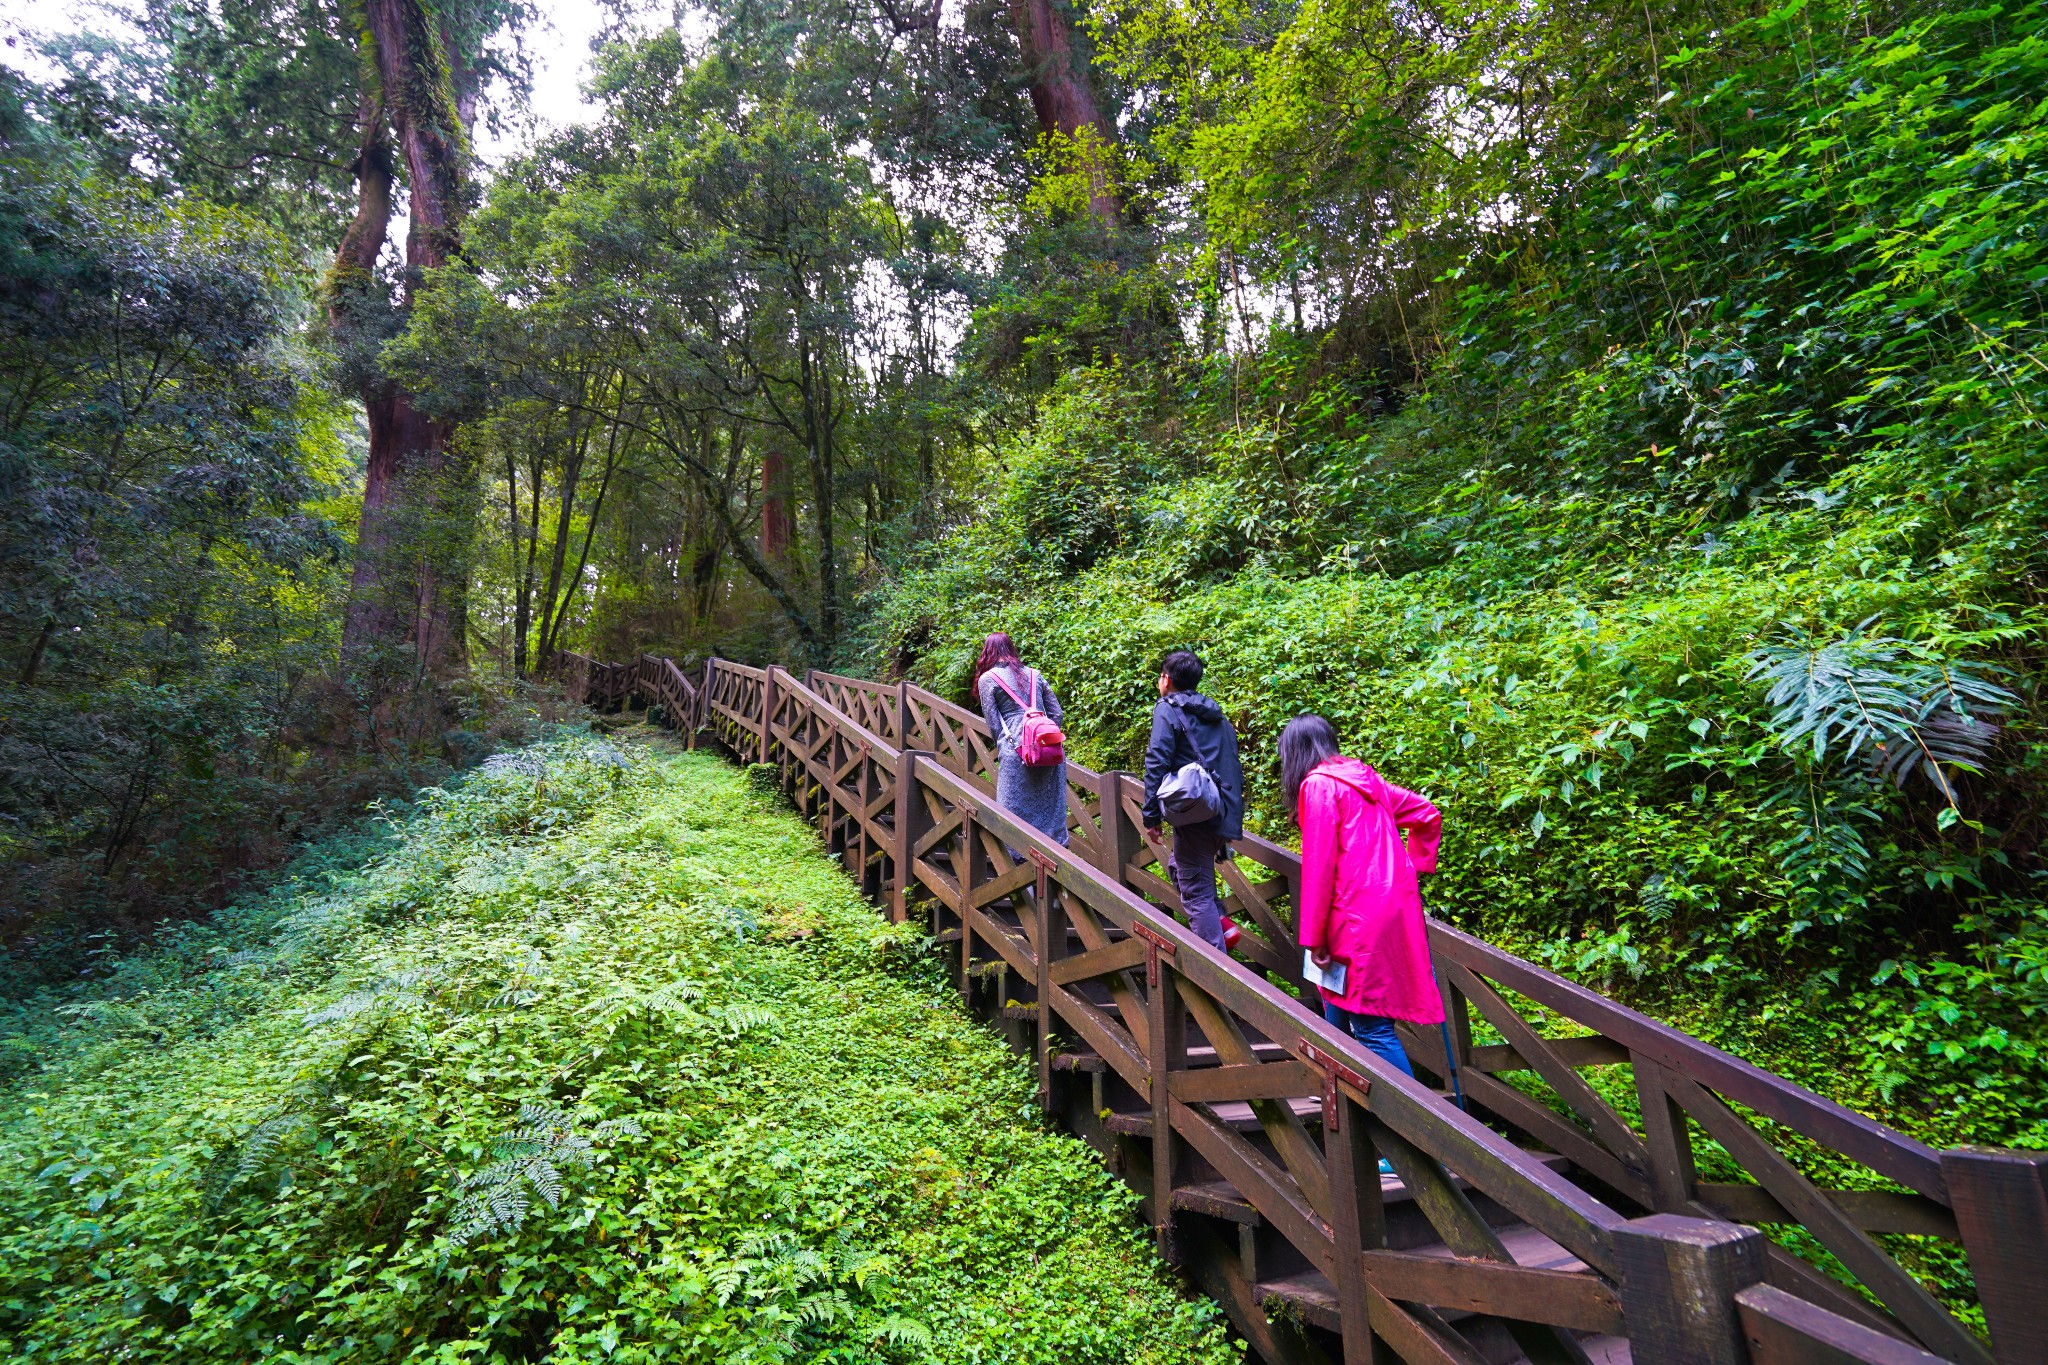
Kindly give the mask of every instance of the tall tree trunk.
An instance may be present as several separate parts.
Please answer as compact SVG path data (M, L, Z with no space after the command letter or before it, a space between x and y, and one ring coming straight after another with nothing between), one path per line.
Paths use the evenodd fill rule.
M475 517L473 471L451 446L452 424L421 412L404 392L372 373L363 377L370 438L364 502L343 644L345 655L360 661L373 649L409 650L416 681L459 672L466 662L467 548ZM452 69L448 40L419 0L368 0L363 13L377 87L364 145L381 153L359 163L359 210L336 271L361 271L366 283L386 234L390 208L390 167L382 133L386 123L404 161L410 209L405 303L426 271L448 263L457 244L466 181L467 113L474 92L456 88L474 76Z
M1105 157L1115 130L1101 119L1092 78L1086 66L1076 62L1071 26L1060 0L1012 0L1012 19L1021 47L1031 98L1043 134L1073 142L1090 182L1090 215L1105 227L1114 228L1121 223L1122 210Z
M813 487L814 523L819 555L818 630L809 643L819 665L827 664L838 641L840 625L839 578L836 545L835 413L827 359L804 334L799 322L798 351L804 422Z
M792 522L787 499L787 477L785 457L779 448L771 444L763 453L761 471L762 518L761 523L761 546L764 557L778 561L787 554L791 536Z
M519 500L516 457L508 447L505 456L505 468L508 490L508 519L514 592L514 606L512 659L515 677L525 677L527 673L527 637L530 620L532 580L532 544L529 540L527 559L522 563L520 549L522 534ZM537 515L539 480L536 476L534 494Z

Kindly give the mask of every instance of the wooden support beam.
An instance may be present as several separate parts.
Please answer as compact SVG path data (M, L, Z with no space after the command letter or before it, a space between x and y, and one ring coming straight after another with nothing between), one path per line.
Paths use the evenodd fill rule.
M1381 1350L1371 1324L1371 1296L1363 1261L1365 1249L1377 1250L1385 1246L1384 1210L1375 1148L1370 1137L1363 1107L1334 1086L1326 1095L1326 1103L1338 1106L1342 1114L1327 1114L1323 1127L1332 1205L1333 1258L1345 1365L1382 1365L1392 1352ZM1299 1064L1320 1089L1323 1078L1305 1065Z
M2048 1152L1964 1147L1942 1153L1942 1171L1990 1332L1998 1365L2048 1361Z
M1321 1093L1324 1087L1322 1074L1299 1061L1284 1060L1262 1064L1230 1065L1175 1073L1171 1078L1169 1088L1173 1097L1187 1103L1212 1103L1258 1100L1278 1100Z
M1187 1012L1180 995L1177 975L1170 960L1164 960L1157 946L1152 946L1147 983L1147 1023L1151 1105L1153 1112L1152 1152L1153 1172L1152 1206L1157 1247L1161 1257L1172 1263L1179 1255L1174 1243L1172 1190L1178 1163L1178 1144L1173 1128L1171 1077L1187 1068L1186 1022Z
M1761 1282L1765 1272L1764 1239L1755 1229L1672 1214L1656 1214L1627 1223L1613 1234L1621 1269L1621 1297L1633 1358L1659 1365L1751 1365L1734 1295Z
M1749 1365L1946 1365L1941 1358L1766 1283L1739 1290L1735 1296L1740 1323L1749 1348Z
M1062 958L1052 966L1050 981L1056 985L1067 985L1143 965L1147 959L1148 945L1144 940L1133 936L1099 949L1093 949Z

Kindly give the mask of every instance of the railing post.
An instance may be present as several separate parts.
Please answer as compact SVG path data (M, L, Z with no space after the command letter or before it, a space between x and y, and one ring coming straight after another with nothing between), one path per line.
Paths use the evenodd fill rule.
M964 859L956 874L959 891L958 913L960 934L959 990L964 1005L971 1009L973 1004L971 970L974 932L970 916L975 892L980 881L981 858L977 814L973 806L963 808L960 830Z
M1326 1159L1330 1178L1337 1289L1345 1365L1377 1365L1389 1356L1377 1349L1370 1326L1369 1295L1359 1251L1384 1248L1386 1239L1382 1189L1378 1173L1378 1153L1368 1130L1365 1111L1339 1087L1332 1086L1326 1100L1334 1109L1324 1126Z
M1695 1196L1696 1168L1687 1117L1683 1109L1672 1100L1664 1080L1665 1069L1650 1059L1631 1053L1632 1065L1645 1134L1645 1146L1651 1157L1650 1176L1655 1208L1665 1212L1679 1212L1689 1207Z
M762 711L759 726L757 763L769 763L771 719L774 713L776 692L775 667L771 664L764 668L761 693Z
M1186 1011L1178 989L1170 945L1152 941L1148 958L1147 1017L1152 1115L1152 1209L1158 1253L1170 1262L1179 1260L1173 1230L1173 1194L1178 1148L1171 1121L1170 1075L1187 1068Z
M1620 1225L1613 1233L1624 1315L1633 1358L1658 1365L1749 1365L1750 1355L1734 1295L1764 1280L1766 1254L1763 1234L1747 1226L1670 1214L1655 1214Z
M1110 769L1101 774L1099 795L1102 835L1099 846L1099 869L1119 886L1126 885L1126 868L1137 855L1140 838L1123 811L1123 784L1130 774Z
M900 923L907 919L911 892L916 883L915 852L918 840L923 837L926 825L924 803L918 789L917 765L926 755L914 750L904 749L899 752L895 813L895 874L890 896L890 914L892 921Z
M1941 1168L1999 1365L2048 1361L2048 1152L1969 1147L1942 1152Z
M1059 884L1051 875L1054 864L1034 848L1029 855L1039 868L1036 889L1036 923L1037 945L1035 982L1037 1015L1036 1048L1041 1109L1049 1115L1055 1112L1050 1044L1053 1015L1051 969L1056 961L1066 956L1067 915Z
M897 686L896 716L897 730L893 739L899 749L911 748L912 738L909 717L909 685L907 679L902 679Z
M713 692L718 685L718 670L721 660L715 655L706 658L703 685L699 695L699 720L701 728L709 731L715 741L718 737L718 716L712 705Z

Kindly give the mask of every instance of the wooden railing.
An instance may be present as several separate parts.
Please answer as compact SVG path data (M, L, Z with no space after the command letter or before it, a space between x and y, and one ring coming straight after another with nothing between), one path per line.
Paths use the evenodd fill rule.
M951 955L962 996L1035 1060L1046 1111L1091 1141L1141 1194L1163 1253L1185 1265L1267 1360L1548 1361L1970 1363L2048 1361L2048 1155L1932 1148L1441 922L1429 925L1466 1109L1449 1102L1443 1035L1403 1029L1420 1081L1394 1071L1315 1014L1292 947L1298 855L1252 836L1223 867L1227 911L1250 930L1233 961L1177 922L1178 899L1139 833L1141 786L1131 775L1069 766L1069 846L1059 847L994 802L995 746L980 716L911 685L709 661L698 685L664 659L612 666L564 655L564 684L594 705L658 700L672 725L749 761L769 764L855 878L897 918L924 917ZM1894 1254L1923 1240L1962 1244L1975 1277L1990 1342L1938 1301ZM1812 1156L1869 1173L1860 1189L1824 1188L1807 1173ZM1767 1240L1751 1224L1803 1231Z

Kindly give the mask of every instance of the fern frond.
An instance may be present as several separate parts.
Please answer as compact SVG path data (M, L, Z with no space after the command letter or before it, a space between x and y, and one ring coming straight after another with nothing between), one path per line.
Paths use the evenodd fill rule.
M522 1173L530 1187L552 1208L559 1207L563 1196L563 1187L558 1168L545 1156L534 1156L523 1163Z
M566 1165L593 1167L597 1155L592 1141L620 1133L640 1134L641 1126L629 1116L602 1121L587 1135L578 1131L575 1117L562 1109L531 1101L521 1105L517 1125L493 1139L492 1150L496 1160L458 1182L457 1188L464 1192L449 1220L450 1241L459 1246L481 1235L515 1231L522 1225L535 1195L550 1208L559 1208L566 1193L561 1168Z
M702 988L696 983L683 978L648 990L627 986L614 991L584 1006L581 1012L598 1014L595 1025L609 1029L625 1016L637 1013L686 1020L695 1015L689 1004L702 996Z
M764 1006L744 1003L733 1003L725 1006L713 1012L713 1017L717 1019L730 1038L737 1039L753 1029L771 1029L779 1023L779 1015Z
M312 1116L299 1112L284 1112L262 1119L237 1141L223 1148L208 1164L201 1177L200 1188L203 1202L211 1211L220 1208L235 1190L276 1168L283 1148L292 1137L314 1127Z
M795 1316L800 1325L815 1328L828 1328L853 1317L852 1305L841 1290L830 1289L802 1297L798 1303Z
M574 1117L565 1111L533 1102L524 1102L519 1110L519 1122L524 1126L561 1132L573 1130L575 1123Z
M324 1008L307 1012L303 1021L309 1026L348 1022L373 1011L411 1012L423 1009L430 1003L421 989L435 980L432 969L405 969L390 975L372 987L352 992Z
M1987 666L1915 656L1908 641L1864 635L1873 617L1838 641L1816 646L1812 641L1762 647L1748 654L1748 679L1767 681L1766 700L1773 709L1770 726L1786 749L1810 748L1813 763L1825 761L1832 747L1851 759L1860 757L1871 770L1901 786L1914 771L1924 769L1952 806L1957 796L1943 769L1943 764L1978 772L2000 730L1999 720L2020 702L2013 692L1986 676Z
M463 1245L477 1237L515 1231L522 1226L530 1204L524 1189L518 1183L496 1183L471 1191L459 1202L450 1220L449 1239L457 1245Z
M914 1349L928 1349L936 1343L933 1334L927 1326L913 1319L892 1314L877 1323L872 1332L872 1339L892 1347Z

